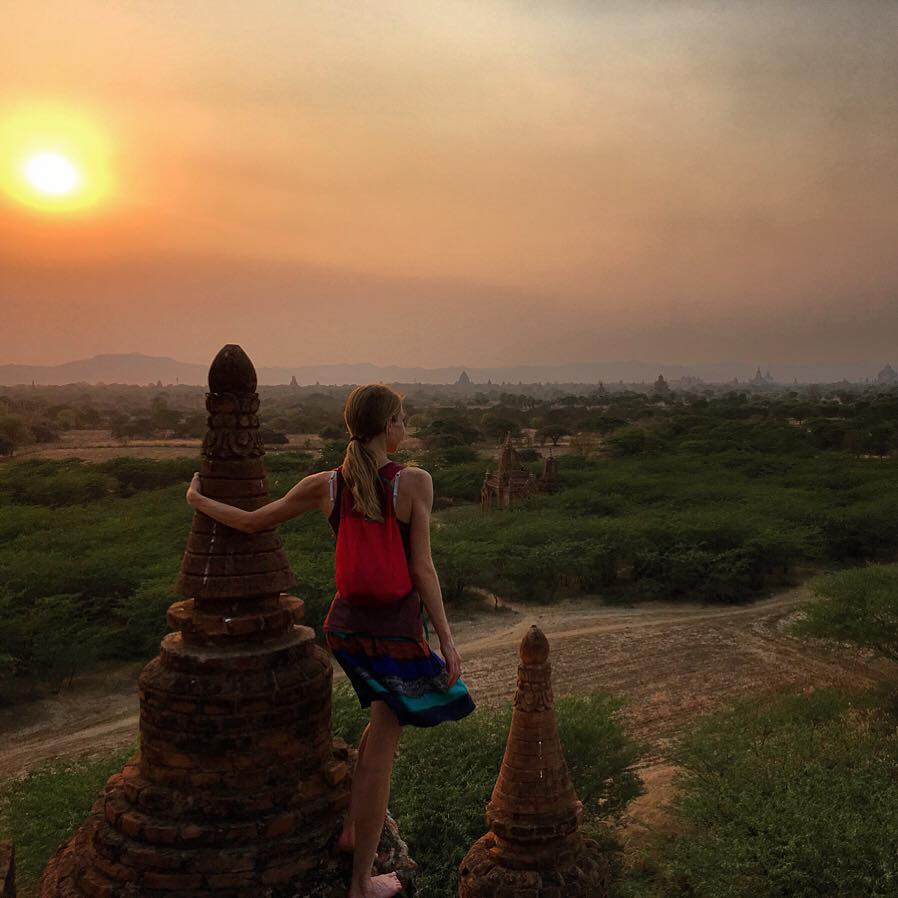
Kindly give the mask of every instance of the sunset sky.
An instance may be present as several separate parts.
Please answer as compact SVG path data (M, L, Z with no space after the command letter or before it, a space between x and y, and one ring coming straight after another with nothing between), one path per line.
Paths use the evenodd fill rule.
M140 352L205 363L224 342L240 342L260 366L356 362L414 365L489 365L633 358L688 363L736 359L764 365L791 362L898 362L898 4L892 0L711 2L567 0L427 0L352 2L289 0L5 0L0 38L0 162L0 363L53 364L104 352ZM29 196L23 166L17 142L35 121L59 132L58 145L84 157L72 203Z

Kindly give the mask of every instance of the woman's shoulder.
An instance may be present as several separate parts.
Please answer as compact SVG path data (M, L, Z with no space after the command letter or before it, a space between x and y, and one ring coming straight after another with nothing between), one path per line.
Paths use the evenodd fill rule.
M412 481L416 480L421 481L431 479L431 475L423 468L416 464L406 464L401 467L401 473L403 478Z
M401 478L404 485L416 491L421 490L432 489L432 477L425 469L415 465L409 465L401 469Z
M334 480L337 473L335 469L312 473L306 476L301 482L306 484L311 488L317 491L327 491L330 483Z

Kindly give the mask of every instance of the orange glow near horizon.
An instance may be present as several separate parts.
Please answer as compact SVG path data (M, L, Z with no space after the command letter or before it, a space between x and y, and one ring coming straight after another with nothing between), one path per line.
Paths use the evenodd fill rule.
M0 114L0 188L11 199L38 212L70 214L86 211L102 203L111 193L112 183L107 142L96 125L78 113L56 106L34 105L20 108L11 113Z

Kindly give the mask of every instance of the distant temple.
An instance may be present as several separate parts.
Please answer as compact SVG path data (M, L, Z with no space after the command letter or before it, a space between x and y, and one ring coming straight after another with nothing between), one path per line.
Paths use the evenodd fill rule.
M760 369L758 366L755 376L747 382L754 386L764 386L774 384L775 382L768 368L765 374L762 374Z
M542 475L538 479L524 469L509 433L500 450L497 471L486 473L481 490L481 498L482 510L487 511L494 507L503 508L512 507L537 492L557 492L560 487L558 472L557 459L550 455L545 461Z
M894 370L890 364L886 364L879 372L876 379L876 383L882 385L893 385L898 384L898 373Z
M294 374L291 378L290 385L292 387L297 387L298 383L295 375Z
M666 397L670 395L670 389L666 380L663 376L663 374L660 374L654 384L653 389L655 396Z
M466 371L462 371L457 380L455 385L464 386L468 386L472 383Z

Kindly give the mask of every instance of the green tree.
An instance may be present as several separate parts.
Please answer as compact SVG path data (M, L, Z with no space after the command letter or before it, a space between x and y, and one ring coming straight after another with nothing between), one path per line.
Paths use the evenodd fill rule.
M796 631L803 635L826 638L854 644L872 650L893 661L898 661L898 564L884 565L869 565L828 575L818 580L813 587L818 599L804 608L804 617L795 626Z
M492 412L487 412L482 417L480 423L480 428L486 436L497 443L503 440L509 434L513 437L519 436L520 432L520 426L514 421L506 417L499 416Z
M167 400L165 396L160 395L155 397L151 400L149 418L152 428L156 430L170 430L177 426L181 419L181 413L174 409L169 408Z
M882 458L889 454L894 447L895 443L895 431L891 426L885 425L877 425L872 428L868 434L864 446L865 450Z
M540 428L537 432L537 437L543 445L546 440L550 440L553 446L557 447L561 439L570 433L569 429L561 425L555 424L551 424Z
M0 454L11 455L16 449L33 441L33 435L26 421L22 416L14 414L0 414Z
M647 448L648 441L646 433L642 428L631 426L619 430L607 438L607 444L615 456L633 456L642 454Z

